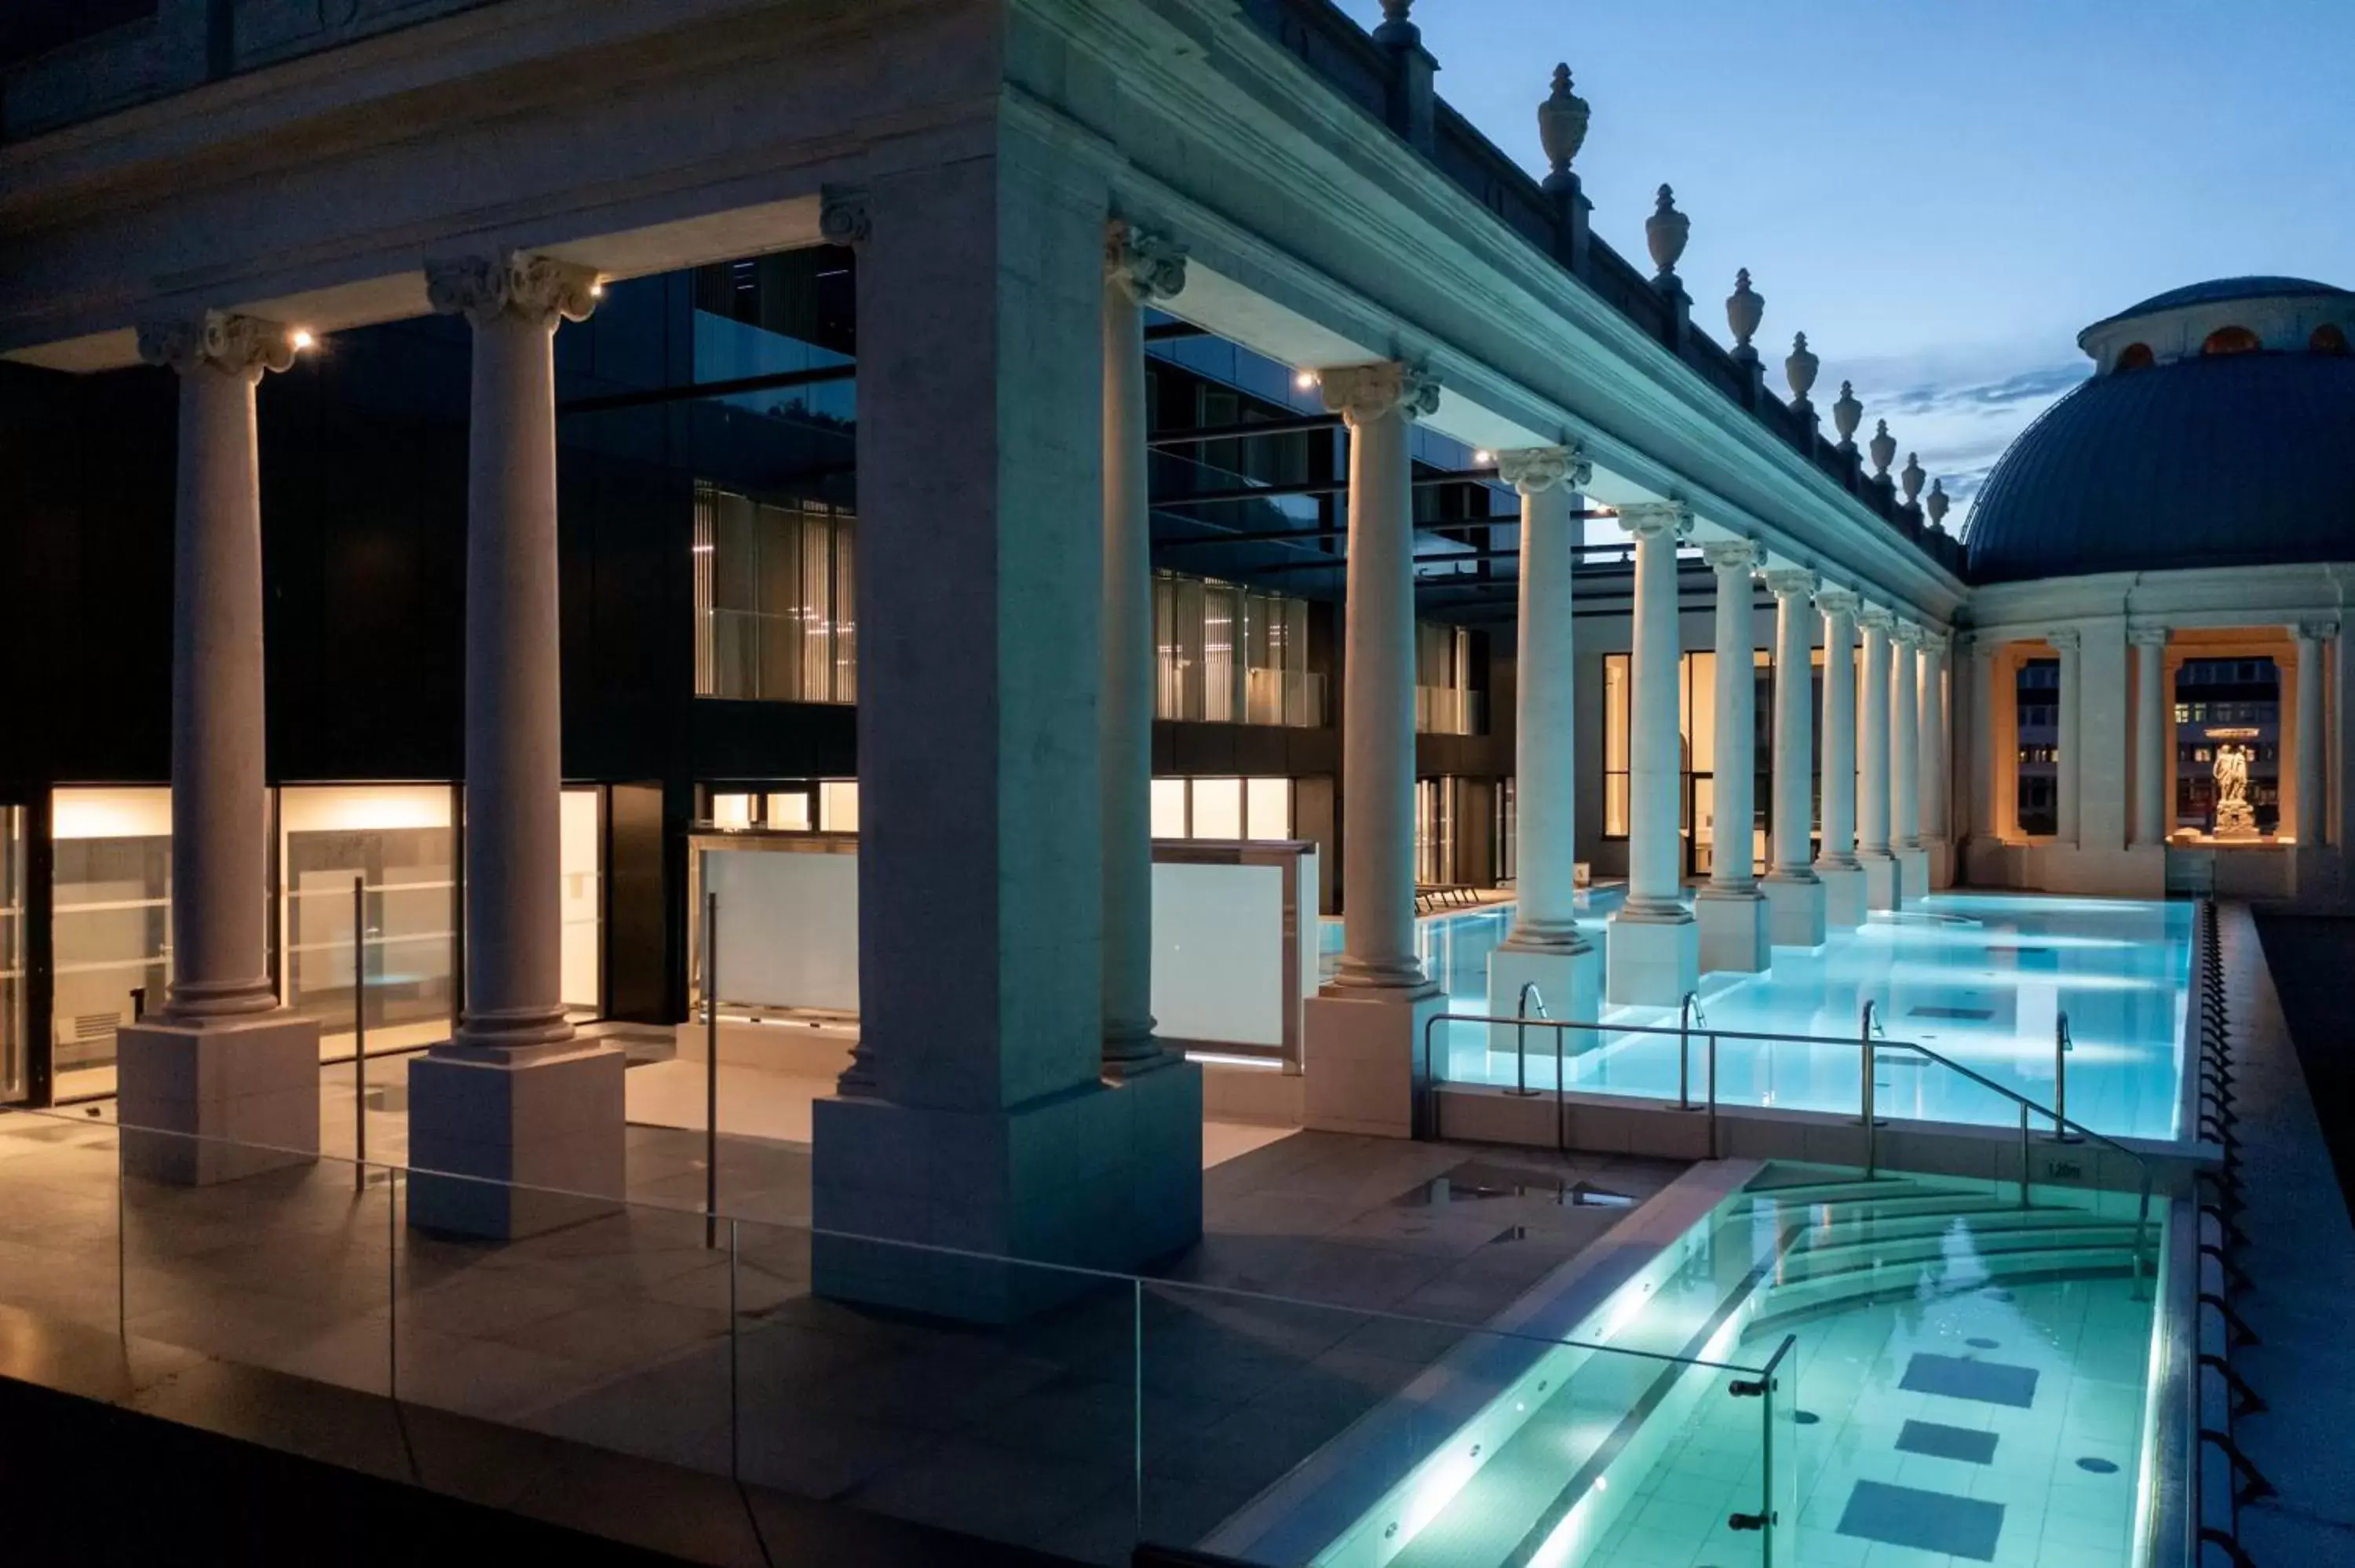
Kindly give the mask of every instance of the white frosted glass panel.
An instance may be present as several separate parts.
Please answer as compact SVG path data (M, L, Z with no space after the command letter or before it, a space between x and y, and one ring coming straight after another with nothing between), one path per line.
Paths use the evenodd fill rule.
M858 1008L858 861L855 853L708 851L704 856L704 888L718 896L719 935L717 989L722 1003L855 1012Z
M746 829L751 825L752 795L747 793L722 793L712 796L712 820L715 825L723 829Z
M1154 779L1151 792L1151 836L1156 839L1181 839L1187 836L1187 779Z
M859 825L858 788L856 780L824 780L820 786L820 826L824 831L837 832L857 832Z
M1254 841L1280 841L1291 838L1291 780L1281 778L1258 778L1245 780L1248 836Z
M171 832L169 789L59 789L53 795L52 838L56 840L168 838Z
M363 830L448 828L452 823L452 790L445 785L288 788L281 791L281 827L285 833Z
M784 831L808 831L811 827L809 796L799 791L772 793L767 797L766 826L773 830Z
M1287 1001L1283 988L1283 872L1282 867L1156 863L1153 882L1154 959L1151 995L1157 1033L1167 1039L1280 1047Z
M1234 842L1243 837L1242 800L1242 779L1231 778L1197 779L1192 781L1192 838Z
M594 1011L602 1010L602 850L598 791L591 789L565 789L560 803L561 950L560 960L561 999L569 1009Z

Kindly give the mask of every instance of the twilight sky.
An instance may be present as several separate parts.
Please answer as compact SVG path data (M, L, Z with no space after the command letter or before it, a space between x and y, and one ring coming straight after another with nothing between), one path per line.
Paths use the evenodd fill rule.
M1744 265L1768 304L1759 340L1776 391L1791 333L1803 330L1824 363L1815 401L1827 411L1843 377L1854 379L1869 433L1877 417L1959 498L1968 496L2007 442L2089 368L2073 340L2081 327L2163 290L2211 277L2270 272L2355 285L2355 0L1419 0L1413 15L1440 65L1439 91L1510 155L1542 175L1534 116L1556 59L1567 60L1593 119L1578 163L1598 234L1648 270L1641 224L1664 180L1693 223L1679 271L1710 334L1728 343L1721 302ZM1380 23L1380 0L1338 0L1364 26Z

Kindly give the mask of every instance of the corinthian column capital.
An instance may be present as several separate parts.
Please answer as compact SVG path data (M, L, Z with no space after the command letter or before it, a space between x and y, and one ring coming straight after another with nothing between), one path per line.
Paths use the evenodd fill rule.
M495 256L474 256L427 261L428 299L437 313L463 313L478 325L508 314L551 328L559 319L580 322L591 313L602 288L594 270L539 255L512 251Z
M1901 646L1908 648L1921 648L1926 640L1924 630L1917 624L1892 617L1891 631L1891 641Z
M2145 624L2130 626L2126 635L2127 642L2137 646L2163 647L2169 641L2170 630L2165 625Z
M1816 601L1821 611L1828 617L1854 618L1858 614L1860 605L1860 598L1853 589L1827 585L1818 589L1816 595Z
M293 361L296 340L293 331L281 323L252 316L207 310L196 315L152 321L137 326L137 345L140 357L148 364L168 366L183 375L201 365L257 382L266 371L286 370Z
M871 201L868 192L861 186L825 185L820 192L820 236L827 244L855 249L863 246L871 235Z
M2303 620L2293 627L2294 636L2303 641L2327 641L2339 636L2339 626L2337 620Z
M1771 569L1763 574L1763 580L1772 594L1779 599L1806 599L1817 591L1819 581L1815 573L1801 568L1783 567Z
M1862 604L1857 611L1857 618L1859 627L1866 631L1877 631L1885 635L1891 632L1897 623L1894 615L1885 608L1870 604Z
M1138 305L1149 305L1181 293L1187 282L1187 249L1174 239L1136 228L1125 220L1114 219L1106 225L1104 255L1106 280L1121 289Z
M1678 501L1625 503L1616 509L1618 524L1624 531L1640 540L1667 535L1680 541L1689 536L1694 527L1693 513L1685 503Z
M1592 477L1592 466L1580 449L1568 444L1499 450L1496 455L1499 477L1524 495L1546 492L1560 486L1574 489L1583 486Z
M1340 415L1352 429L1398 411L1410 419L1435 412L1439 402L1440 382L1426 371L1394 360L1320 370L1319 384L1327 410Z
M2081 646L2082 633L2076 629L2058 629L2048 632L2046 640L2058 652L2073 652Z

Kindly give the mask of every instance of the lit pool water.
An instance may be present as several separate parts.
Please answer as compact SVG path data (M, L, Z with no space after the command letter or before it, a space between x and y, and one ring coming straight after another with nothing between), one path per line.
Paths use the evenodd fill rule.
M2128 1568L2147 1485L2147 1396L2156 1319L2144 1269L2156 1266L2157 1234L2137 1227L2131 1198L2040 1192L2026 1208L2011 1187L1773 1166L1673 1245L1664 1276L1631 1282L1581 1341L1512 1356L1512 1346L1471 1343L1427 1386L1423 1414L1435 1415L1452 1389L1478 1385L1484 1396L1422 1462L1305 1551L1274 1529L1252 1542L1245 1560L1336 1568L1724 1568L1742 1562L1874 1567L1991 1562L2033 1568ZM1294 1486L1292 1520L1314 1520L1350 1478L1345 1468L1316 1489ZM1753 1522L1771 1509L1772 1541Z
M2065 1012L2073 1044L2067 1056L2067 1111L2073 1119L2109 1135L2166 1139L2178 1136L2192 916L2190 904L2004 895L1941 894L1832 938L1820 950L1777 949L1764 975L1706 975L1701 989L1706 1022L1715 1029L1856 1039L1864 1001L1875 1001L1889 1039L1915 1041L2044 1106L2054 1099L2056 1019ZM1852 1113L1859 1100L1860 1055L1852 1045L1721 1042L1718 1086L1721 1103ZM2009 1126L2018 1115L2015 1104L1908 1052L1881 1053L1876 1098L1885 1116ZM1427 970L1445 986L1452 1012L1485 1012L1487 955L1510 927L1509 906L1422 921L1420 941ZM1569 1064L1571 1089L1671 1098L1678 1090L1674 1041L1604 1033ZM1458 1082L1513 1082L1513 1053L1492 1050L1483 1025L1446 1024L1440 1075ZM1531 1031L1528 1082L1553 1087L1550 1038ZM1675 1022L1674 1009L1610 1008L1604 1022L1644 1025ZM1700 1095L1706 1057L1697 1037L1690 1071L1694 1095ZM1607 894L1582 922L1602 937Z

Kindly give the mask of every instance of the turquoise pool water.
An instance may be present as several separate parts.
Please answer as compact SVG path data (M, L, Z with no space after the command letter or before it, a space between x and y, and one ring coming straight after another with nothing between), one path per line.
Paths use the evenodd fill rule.
M2102 1133L2164 1139L2178 1136L2192 907L2183 903L1957 894L1932 896L1896 915L1880 914L1814 952L1777 948L1771 971L1758 976L1707 975L1701 988L1707 1022L1717 1029L1855 1039L1864 1001L1876 1001L1889 1038L1915 1041L2045 1106L2054 1098L2056 1017L2065 1012L2074 1044L2067 1057L2068 1114ZM1859 1097L1859 1056L1854 1046L1721 1042L1719 1092L1722 1103L1852 1112ZM1900 1118L2009 1125L2016 1105L1907 1052L1883 1053L1876 1089L1881 1113ZM1422 921L1423 959L1457 1012L1485 1012L1487 955L1509 927L1509 906ZM1678 1088L1674 1042L1606 1033L1569 1064L1572 1089L1672 1098ZM1483 1025L1446 1024L1440 1075L1459 1082L1511 1083L1516 1070L1511 1051L1492 1051ZM1554 1083L1550 1036L1532 1031L1528 1082L1550 1089ZM1611 1008L1604 1022L1645 1025L1675 1022L1673 1009ZM1691 1069L1694 1093L1700 1093L1704 1056L1697 1038ZM1604 907L1584 923L1602 939Z
M2014 1188L1772 1167L1673 1246L1656 1277L1631 1281L1580 1343L1529 1351L1501 1369L1510 1347L1467 1345L1431 1387L1425 1415L1465 1383L1483 1388L1482 1404L1412 1471L1350 1507L1348 1527L1301 1543L1279 1527L1239 1546L1247 1561L1327 1568L1721 1568L1750 1563L1915 1568L1985 1562L2030 1568L2129 1568L2147 1500L2147 1396L2155 1326L2151 1292L2137 1276L2139 1232L2130 1199L2041 1192L2024 1209ZM1291 1520L1326 1517L1351 1478L1338 1471L1294 1489ZM1742 1371L1773 1364L1773 1387L1747 1393Z

